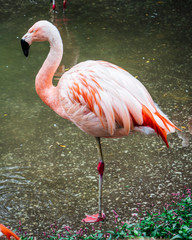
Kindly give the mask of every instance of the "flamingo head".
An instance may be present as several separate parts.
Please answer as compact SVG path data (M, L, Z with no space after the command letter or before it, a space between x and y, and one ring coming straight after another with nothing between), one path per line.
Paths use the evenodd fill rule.
M45 20L41 20L41 21L36 22L28 31L22 38L21 40L21 44L24 55L27 57L29 53L29 49L32 43L32 42L36 41L38 42L45 41L49 41L51 36L53 35L53 30L56 31L58 31L54 25L49 22Z

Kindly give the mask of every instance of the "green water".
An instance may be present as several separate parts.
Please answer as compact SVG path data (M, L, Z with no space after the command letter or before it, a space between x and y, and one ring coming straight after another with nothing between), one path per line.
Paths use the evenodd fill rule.
M59 117L40 100L35 91L34 82L35 77L49 50L49 45L45 43L35 43L31 46L29 57L25 59L20 46L20 39L35 22L42 19L50 20L59 28L64 44L64 55L61 66L68 69L79 62L89 59L100 59L112 62L126 69L133 75L138 77L147 88L155 101L176 125L182 129L182 133L176 133L167 137L171 148L166 148L165 144L156 136L131 135L127 138L115 140L102 139L103 152L105 160L104 191L104 211L108 217L103 227L112 226L114 220L112 209L116 210L122 218L130 219L139 203L145 209L151 210L152 204L159 208L169 201L171 192L182 192L185 185L191 188L192 176L192 138L189 130L192 116L192 96L191 77L192 73L191 22L191 1L157 1L140 1L74 0L69 1L65 14L62 13L62 1L57 1L57 11L54 15L49 1L7 1L1 4L0 15L0 69L1 73L0 82L0 111L1 121L0 130L1 134L0 143L1 150L0 169L0 223L18 228L19 220L26 229L40 235L52 223L56 221L59 225L82 226L80 221L86 213L92 214L97 212L97 153L94 139L82 132L70 122ZM55 77L54 84L58 83Z

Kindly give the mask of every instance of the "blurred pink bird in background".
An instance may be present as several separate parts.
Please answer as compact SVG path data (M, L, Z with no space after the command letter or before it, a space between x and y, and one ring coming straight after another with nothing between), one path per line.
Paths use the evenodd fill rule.
M52 8L55 12L56 8L56 1L54 0L52 2ZM64 0L63 3L63 12L66 8L67 0Z
M11 238L12 237L17 240L20 240L20 238L14 233L9 229L2 224L0 224L0 239L5 236L6 238L10 240Z
M46 59L36 77L35 84L37 93L42 100L46 104L60 116L71 121L75 124L83 131L95 137L97 142L99 161L97 169L99 173L99 208L98 213L87 217L81 221L88 222L96 222L104 220L105 216L102 210L102 187L104 168L104 164L100 140L101 137L108 138L117 138L127 136L131 132L139 131L145 133L155 133L161 137L168 147L167 134L174 132L176 127L154 103L150 95L142 83L135 78L125 70L111 63L104 61L93 61L91 60L79 63L63 74L59 81L57 87L52 84L53 77L61 61L63 53L63 44L59 32L55 26L49 22L44 20L35 23L21 39L22 48L25 56L28 56L29 46L35 41L49 41L50 45L50 51Z

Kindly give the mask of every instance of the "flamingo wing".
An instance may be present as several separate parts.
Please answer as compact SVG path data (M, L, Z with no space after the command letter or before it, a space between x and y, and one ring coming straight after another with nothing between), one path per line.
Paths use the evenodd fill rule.
M135 78L125 70L111 63L103 61L90 61L80 63L64 74L59 84L59 89L60 99L63 103L63 106L71 121L73 122L84 131L94 136L107 137L121 137L129 134L130 130L136 130L145 126L146 126L154 130L157 134L161 136L168 146L166 138L168 132L173 131L174 125L163 115L159 112L146 88Z

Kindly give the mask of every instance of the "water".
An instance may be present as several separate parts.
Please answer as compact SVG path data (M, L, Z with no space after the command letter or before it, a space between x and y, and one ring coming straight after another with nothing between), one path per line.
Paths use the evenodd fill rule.
M62 3L58 3L58 12L53 14L47 1L30 1L18 2L7 1L1 5L0 16L1 20L0 31L1 65L0 91L1 127L0 202L0 222L17 228L20 220L26 229L40 235L52 223L56 221L59 225L69 225L77 228L83 225L79 222L86 213L92 214L97 212L97 153L94 139L82 132L70 122L62 119L46 106L37 96L34 86L34 79L49 50L49 45L45 43L36 43L31 46L29 58L24 58L20 45L20 39L34 22L44 19L54 22L60 31L64 44L64 56L60 67L54 79L55 85L63 69L71 67L77 63L89 59L103 59L114 63L124 68L142 81L161 108L178 127L182 129L182 133L176 133L167 137L171 148L166 148L165 144L156 136L131 135L127 138L115 140L102 139L102 144L106 167L104 179L104 210L107 216L104 227L113 226L113 216L112 209L114 209L124 218L130 219L138 205L141 204L143 209L151 209L154 204L158 209L170 200L171 192L182 192L185 185L191 188L192 150L191 146L192 140L190 132L192 113L191 62L192 58L191 41L191 23L190 2L181 5L176 1L125 1L89 1L81 0L69 2L65 16L62 12Z

